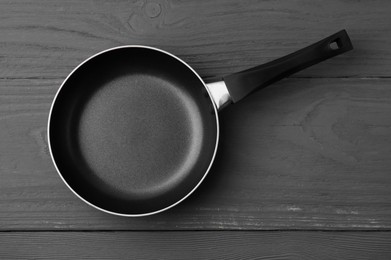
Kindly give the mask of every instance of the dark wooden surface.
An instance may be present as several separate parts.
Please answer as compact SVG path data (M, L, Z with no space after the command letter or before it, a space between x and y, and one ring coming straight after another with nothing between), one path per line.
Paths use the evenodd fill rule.
M3 247L0 251L0 259L101 259L198 259L263 259L284 260L301 259L312 260L341 259L341 256L347 256L343 259L361 260L366 259L387 260L391 259L391 238L387 233L381 232L291 232L253 232L211 231L191 232L184 232L71 232L35 232L31 233L19 232L12 232L0 237L0 242Z
M0 1L0 259L16 258L101 257L182 257L194 249L206 258L220 258L311 259L390 259L391 242L391 152L391 1L381 1L237 1L35 1ZM100 212L79 201L65 186L57 175L49 157L46 136L47 117L51 102L62 81L73 68L90 55L107 48L125 44L144 44L159 47L177 54L195 68L206 81L280 57L344 28L350 35L356 50L301 72L221 112L221 141L215 165L203 184L190 198L174 209L151 217L132 219L111 216ZM117 248L119 252L99 251L105 247ZM163 243L155 249L149 249L149 240L154 245ZM324 230L353 232L315 232ZM79 249L73 252L72 245L79 245Z

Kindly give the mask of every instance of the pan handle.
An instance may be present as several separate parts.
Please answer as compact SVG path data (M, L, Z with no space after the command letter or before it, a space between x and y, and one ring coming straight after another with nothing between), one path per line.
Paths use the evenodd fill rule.
M215 100L216 93L223 99L216 102L217 107L220 109L230 102L236 103L256 90L262 89L279 80L313 65L353 49L352 44L346 30L342 30L322 40L300 50L288 55L259 66L239 72L223 77L223 81L208 84L208 88Z

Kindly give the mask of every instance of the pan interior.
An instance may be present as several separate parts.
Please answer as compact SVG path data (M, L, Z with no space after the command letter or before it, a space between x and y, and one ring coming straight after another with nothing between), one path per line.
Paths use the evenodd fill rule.
M97 56L82 65L70 76L57 96L52 111L50 126L50 137L53 156L61 174L70 187L82 197L94 205L113 212L125 214L143 214L159 210L174 204L189 193L202 179L210 164L215 151L217 135L217 123L213 105L200 80L187 66L169 55L149 49L137 48L124 48L110 51Z

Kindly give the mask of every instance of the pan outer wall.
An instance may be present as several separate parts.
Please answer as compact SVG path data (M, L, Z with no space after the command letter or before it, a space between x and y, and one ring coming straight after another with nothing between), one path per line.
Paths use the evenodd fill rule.
M128 47L116 49L105 52L90 59L77 68L67 79L58 93L52 107L49 126L49 137L53 159L61 176L71 189L86 202L111 213L129 215L141 215L162 210L175 204L190 194L206 175L214 158L218 139L218 124L216 110L199 76L183 62L163 52L145 48Z

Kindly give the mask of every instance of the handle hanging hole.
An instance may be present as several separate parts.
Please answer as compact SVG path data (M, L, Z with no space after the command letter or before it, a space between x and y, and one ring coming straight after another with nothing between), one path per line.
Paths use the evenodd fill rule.
M329 47L333 50L338 50L340 47L338 43L338 39L334 41L329 44Z
M334 40L329 44L330 49L335 50L337 50L343 47L343 44L341 38L338 38Z

